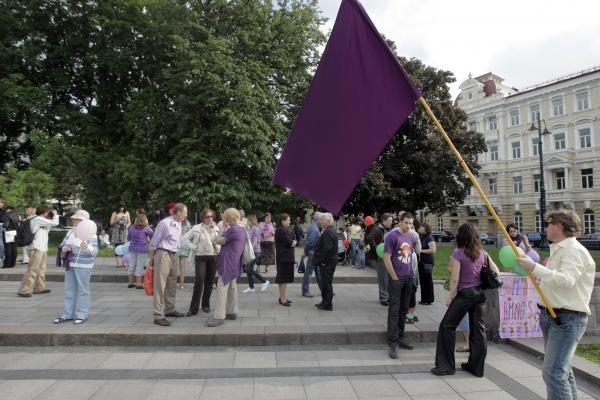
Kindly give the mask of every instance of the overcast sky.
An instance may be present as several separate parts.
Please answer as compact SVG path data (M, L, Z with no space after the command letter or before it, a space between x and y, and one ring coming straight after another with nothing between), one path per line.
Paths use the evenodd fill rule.
M452 71L458 81L451 86L454 98L458 93L458 86L472 73L477 76L491 71L505 79L505 83L520 89L595 66L600 65L600 1L596 0L520 0L486 1L462 0L458 1L436 0L360 0L381 33L395 42L400 55L407 57L416 57L431 66ZM325 28L329 33L342 0L318 0L324 16L330 19Z

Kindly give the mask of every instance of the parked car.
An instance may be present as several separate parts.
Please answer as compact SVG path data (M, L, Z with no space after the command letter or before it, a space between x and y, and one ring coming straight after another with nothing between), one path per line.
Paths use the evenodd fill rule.
M596 234L587 234L582 236L576 239L583 245L583 246L590 250L600 250L600 234L594 233Z
M455 240L454 234L452 232L448 231L432 231L432 233L431 234L436 242L451 242Z
M540 232L530 232L526 234L526 236L529 242L532 247L539 247L540 243L541 243L542 237Z
M480 233L480 237L482 244L495 244L496 242L496 237L494 236L489 235L486 233Z

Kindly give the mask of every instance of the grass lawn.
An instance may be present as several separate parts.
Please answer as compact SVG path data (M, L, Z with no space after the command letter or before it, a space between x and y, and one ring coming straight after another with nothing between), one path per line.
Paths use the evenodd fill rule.
M450 257L455 247L451 245L440 245L438 244L435 256L435 262L433 274L433 279L445 280L449 278L448 265L449 265ZM508 269L504 269L499 262L498 253L500 249L490 246L486 246L485 249L492 258L501 271L511 271ZM596 271L600 273L600 252L595 251L591 252L596 264ZM540 255L541 259L542 260L549 256L549 250L542 250L536 249Z
M600 344L578 344L576 351L576 355L577 355L597 364L600 364Z
M48 252L48 256L55 256L57 253L57 248L64 238L67 232L66 230L64 231L50 231L49 235ZM99 251L98 257L114 257L115 255L114 250L110 248L104 248ZM19 254L22 254L22 249L19 249Z

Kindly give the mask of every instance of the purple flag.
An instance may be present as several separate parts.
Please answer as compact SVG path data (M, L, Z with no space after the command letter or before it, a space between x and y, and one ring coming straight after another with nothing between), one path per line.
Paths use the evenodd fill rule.
M357 0L343 0L329 40L303 104L288 139L273 178L274 182L310 199L333 213L338 214L347 199L363 175L411 113L420 94Z

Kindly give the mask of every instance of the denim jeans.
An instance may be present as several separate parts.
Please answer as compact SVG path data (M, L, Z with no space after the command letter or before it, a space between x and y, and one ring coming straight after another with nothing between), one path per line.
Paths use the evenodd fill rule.
M247 276L249 288L254 288L254 278L255 278L262 283L266 283L266 279L258 273L258 272L255 268L256 261L260 256L260 254L258 254L255 259L251 262L245 265L244 264L244 269L247 274Z
M92 273L92 268L71 267L70 269L65 271L65 283L64 306L64 311L62 317L66 319L81 318L83 319L88 317L90 302L90 281Z
M309 288L311 276L314 270L315 277L319 288L321 288L321 275L319 267L314 265L314 252L310 252L306 260L305 268L305 272L303 276L302 289L302 295L310 292Z
M360 239L351 239L351 244L350 242L351 248L351 264L356 266L359 261L358 258L358 254Z
M571 364L574 353L578 342L583 335L586 329L588 317L582 314L566 313L557 314L560 324L559 326L546 311L540 311L540 326L543 334L545 353L543 367L543 379L547 388L547 400L574 400L578 399L576 383Z
M415 281L414 276L408 277L401 277L397 280L389 280L388 289L389 296L388 319L387 323L388 335L388 343L390 346L397 343L404 338L405 322L411 295Z

